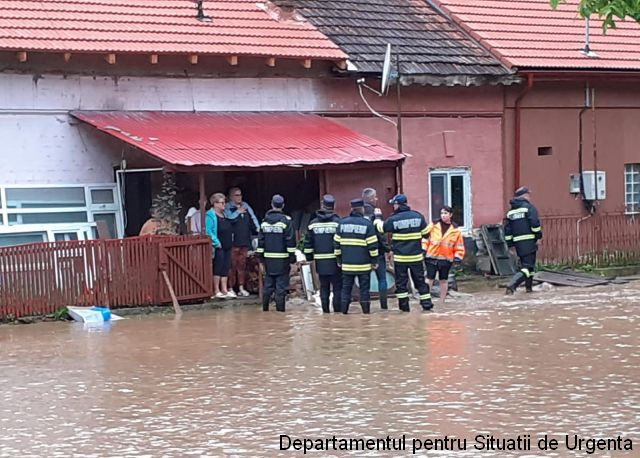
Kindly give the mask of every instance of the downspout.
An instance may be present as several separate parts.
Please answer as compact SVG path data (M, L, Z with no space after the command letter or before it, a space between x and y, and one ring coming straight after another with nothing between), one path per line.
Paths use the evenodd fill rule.
M586 200L586 196L584 186L584 180L583 173L584 169L583 162L583 116L586 111L589 110L591 103L588 81L585 88L585 99L583 108L579 111L579 146L578 153L579 173L580 195L587 211L591 214L593 213L595 208L593 202Z
M521 148L521 104L522 100L533 87L534 79L534 75L530 73L527 76L527 85L519 94L515 101L515 127L514 170L514 190L520 188Z
M396 53L396 65L397 77L396 88L397 120L396 124L397 132L397 147L398 151L402 156L403 152L402 123L401 92L400 63L400 55ZM397 194L403 193L403 170L404 158L398 162L396 170L396 180Z

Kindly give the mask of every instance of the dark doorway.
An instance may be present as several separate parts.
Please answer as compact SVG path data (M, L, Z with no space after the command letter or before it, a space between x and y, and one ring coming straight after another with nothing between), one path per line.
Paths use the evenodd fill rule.
M152 202L152 183L151 172L138 172L134 173L124 173L124 188L123 193L124 197L125 229L125 236L137 236L143 225L150 216L150 210Z

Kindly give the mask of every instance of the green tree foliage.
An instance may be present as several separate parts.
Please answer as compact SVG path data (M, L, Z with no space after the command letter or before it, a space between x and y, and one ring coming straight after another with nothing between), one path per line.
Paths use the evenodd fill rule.
M628 17L640 23L640 0L580 0L579 11L581 16L587 18L596 13L603 21L603 28L605 32L610 28L615 28L616 24L615 20L624 20ZM552 8L556 9L559 4L567 2L564 0L550 0Z
M152 217L159 221L159 226L156 230L156 235L173 235L178 233L180 220L179 219L180 205L176 200L176 196L177 192L176 187L175 176L171 173L163 172L162 186L158 195L153 199L152 206Z

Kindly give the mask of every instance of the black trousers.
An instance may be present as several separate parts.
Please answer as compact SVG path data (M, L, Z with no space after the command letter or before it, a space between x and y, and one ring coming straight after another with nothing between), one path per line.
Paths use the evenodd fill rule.
M347 315L351 301L351 293L357 276L360 289L360 303L364 314L370 314L370 278L371 272L355 273L342 273L342 313Z
M342 309L341 305L342 291L342 273L337 273L332 275L319 275L320 283L320 296L323 313L330 313L329 303L331 288L333 291L333 311L338 314Z
M263 296L263 311L268 311L272 295L275 293L275 298L276 310L280 312L285 312L285 304L286 296L289 284L289 269L285 273L278 275L272 275L266 274L265 278Z
M396 296L399 302L399 307L401 311L410 312L409 299L409 292L408 283L410 275L420 295L420 303L425 310L429 310L432 306L430 290L424 279L424 266L422 262L418 263L401 263L395 262Z
M521 270L512 278L512 286L515 290L522 282L526 282L526 286L529 291L532 285L533 279L535 272L535 266L536 262L537 252L535 252L525 255L519 257Z

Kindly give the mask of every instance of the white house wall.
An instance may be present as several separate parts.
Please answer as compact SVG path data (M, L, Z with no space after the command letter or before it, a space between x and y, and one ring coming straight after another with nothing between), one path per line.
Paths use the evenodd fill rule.
M312 79L288 78L245 78L211 79L131 77L97 77L81 76L0 74L0 155L4 164L0 168L0 184L57 183L98 183L113 182L113 167L120 162L122 147L120 142L105 139L104 135L86 128L67 115L70 110L178 111L314 111L318 108L317 98L323 91L313 87L322 83Z

